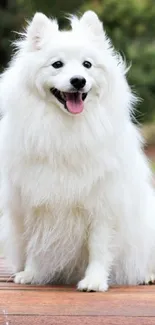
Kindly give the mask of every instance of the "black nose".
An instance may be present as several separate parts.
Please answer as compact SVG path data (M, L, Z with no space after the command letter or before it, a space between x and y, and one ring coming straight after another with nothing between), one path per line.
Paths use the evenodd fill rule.
M71 85L76 89L78 90L82 89L85 85L86 83L86 79L80 76L74 76L76 77L72 77L70 80Z

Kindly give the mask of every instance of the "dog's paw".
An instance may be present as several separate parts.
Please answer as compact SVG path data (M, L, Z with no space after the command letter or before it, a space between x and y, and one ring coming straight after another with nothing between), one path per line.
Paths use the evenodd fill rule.
M18 284L31 284L33 282L34 276L33 272L29 271L24 271L16 273L14 278L14 282Z
M155 284L155 273L153 273L149 274L146 278L145 277L144 284L148 285L151 284Z
M89 291L87 292L94 291L98 291L103 292L108 290L108 286L107 281L104 281L104 279L94 278L94 276L86 276L85 278L78 283L77 288L80 291Z

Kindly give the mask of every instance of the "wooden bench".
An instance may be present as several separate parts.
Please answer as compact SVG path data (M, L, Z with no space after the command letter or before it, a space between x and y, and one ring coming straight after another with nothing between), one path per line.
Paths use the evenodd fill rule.
M17 285L12 282L9 269L7 268L3 259L1 257L0 262L0 324L7 325L63 325L80 325L95 324L104 325L155 325L155 286L119 287L111 288L107 293L84 293L78 292L72 287L50 286L33 286Z

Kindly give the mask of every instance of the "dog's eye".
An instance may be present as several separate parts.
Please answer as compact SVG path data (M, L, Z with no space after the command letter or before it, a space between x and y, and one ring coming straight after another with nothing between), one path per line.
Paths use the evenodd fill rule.
M60 68L64 66L62 65L64 65L62 61L57 61L52 64L52 65L55 69L59 69Z
M92 65L89 61L84 61L83 64L84 67L88 69L89 69L93 66Z

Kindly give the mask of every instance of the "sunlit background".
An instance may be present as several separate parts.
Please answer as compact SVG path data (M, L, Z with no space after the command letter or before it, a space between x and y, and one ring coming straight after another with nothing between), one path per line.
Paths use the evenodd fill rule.
M81 13L86 10L91 9L95 10L103 22L108 35L112 38L113 43L116 49L121 52L126 59L127 63L132 65L127 77L130 84L133 89L142 100L138 106L135 114L137 122L142 124L142 129L148 144L146 151L153 161L155 161L155 0L84 0L55 0L0 0L0 72L6 67L11 55L11 40L15 40L16 34L12 32L21 30L24 25L26 20L31 18L36 11L40 11L50 16L57 17L62 28L67 24L64 18L66 13Z

